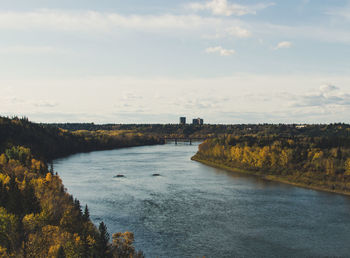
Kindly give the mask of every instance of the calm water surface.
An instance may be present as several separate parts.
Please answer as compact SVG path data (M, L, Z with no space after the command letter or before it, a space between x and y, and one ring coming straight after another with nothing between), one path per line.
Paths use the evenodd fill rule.
M168 144L160 146L149 146L79 154L55 161L55 167L69 192L79 199L82 205L88 204L93 222L98 224L103 220L107 225L110 232L131 231L135 233L135 244L137 248L143 250L147 257L199 257L204 255L208 257L253 257L338 256L350 257L350 197L304 189L212 168L190 160L197 150L197 145L178 145ZM124 174L126 178L112 178L118 174ZM153 177L152 173L160 173L160 177Z

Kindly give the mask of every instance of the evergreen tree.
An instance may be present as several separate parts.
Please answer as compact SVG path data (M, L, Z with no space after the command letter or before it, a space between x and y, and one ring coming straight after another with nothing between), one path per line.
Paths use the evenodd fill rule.
M10 180L9 185L9 189L8 193L9 199L8 197L7 207L6 207L9 212L18 215L22 215L23 211L22 196L17 183L14 177L13 176Z
M88 221L90 218L89 212L87 204L86 205L84 210L83 219L84 221Z
M108 256L108 245L110 237L109 233L108 233L106 225L105 226L104 222L101 222L99 226L99 230L100 234L98 241L98 250L99 248L101 258L109 257Z
M63 247L61 245L58 250L57 257L58 258L66 258L65 252Z
M75 208L78 210L80 216L82 216L82 212L80 202L79 200L75 198L74 203Z
M28 182L26 185L25 189L24 189L22 194L23 206L24 214L35 213L39 213L41 209L40 208L40 204L37 198L36 198L34 189L32 185Z
M5 207L7 206L8 198L8 192L5 185L0 181L0 205L1 207Z
M54 168L53 161L51 161L50 164L49 170L52 175L54 175Z

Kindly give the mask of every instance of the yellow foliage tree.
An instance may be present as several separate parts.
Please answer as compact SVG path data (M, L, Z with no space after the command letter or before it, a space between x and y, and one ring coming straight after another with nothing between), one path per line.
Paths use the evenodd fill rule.
M47 173L45 178L46 182L51 182L52 180L52 174L51 173Z
M347 158L345 164L345 175L350 175L350 158Z
M5 185L9 183L10 179L11 178L7 175L0 173L0 181L3 182L1 183Z
M131 232L127 232L123 233L120 232L113 234L112 239L113 237L113 245L115 257L133 257L133 255L135 251L135 249L133 245L134 239L134 234Z
M0 164L1 164L3 165L7 163L7 159L5 155L6 154L1 154L0 157Z

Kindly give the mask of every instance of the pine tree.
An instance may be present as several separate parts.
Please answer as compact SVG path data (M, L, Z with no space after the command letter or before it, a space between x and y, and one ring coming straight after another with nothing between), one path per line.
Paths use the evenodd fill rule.
M1 207L5 207L7 206L8 198L8 193L5 185L1 182L0 183L0 205Z
M88 208L87 203L84 210L83 218L83 222L84 220L85 222L89 220L90 217Z
M9 199L8 197L7 207L6 207L9 212L18 215L22 215L23 211L22 196L17 183L14 177L13 176L10 180L9 185L9 189L8 193Z
M54 166L52 161L51 160L49 170L52 175L54 175Z
M35 195L35 191L32 185L28 182L25 187L22 194L24 196L22 197L23 203L24 214L35 213L39 213L41 209L40 206L40 204L38 200Z
M82 212L80 203L81 202L77 199L74 200L74 205L77 210L78 210L79 214L79 216L82 216Z
M58 258L66 258L65 252L63 247L61 245L58 250L57 257Z
M100 236L98 242L98 248L100 252L101 257L103 258L108 257L108 245L110 237L109 233L108 233L106 225L105 226L104 222L101 222L99 226Z

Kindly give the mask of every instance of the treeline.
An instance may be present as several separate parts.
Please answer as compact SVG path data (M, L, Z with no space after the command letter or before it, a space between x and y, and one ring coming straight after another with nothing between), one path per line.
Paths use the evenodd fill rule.
M323 132L324 136L311 137L301 133L298 135L247 135L239 136L233 135L207 140L199 146L199 150L193 159L201 161L208 161L216 165L246 170L261 175L284 179L291 182L317 187L346 192L350 191L350 137L346 137L346 133L337 135L330 132Z
M206 138L211 136L212 132L212 126L206 125L194 125L164 124L102 124L102 125L90 123L66 123L60 124L54 123L56 124L48 124L56 127L63 129L71 131L81 131L79 130L94 131L100 130L107 131L117 131L122 130L131 131L137 133L141 133L154 136L154 137L167 138L171 137L172 138L176 137L179 138L187 137L202 138ZM224 131L222 129L222 134Z
M92 131L101 130L109 131L118 130L125 130L142 133L164 138L169 137L178 137L209 138L220 137L228 134L237 136L250 135L262 136L275 135L290 137L288 136L306 136L310 137L333 136L350 136L350 125L341 123L331 124L315 124L311 125L289 124L234 124L230 125L218 124L191 125L191 124L182 125L178 124L104 124L82 123L62 123L60 124L50 124L50 125L71 131L84 130Z
M50 160L54 158L65 156L75 153L118 148L124 147L159 144L163 142L159 138L141 133L136 133L124 131L77 131L73 133L54 126L33 123L24 118L12 118L0 117L0 153L13 146L24 146L30 148L34 155L44 160Z

